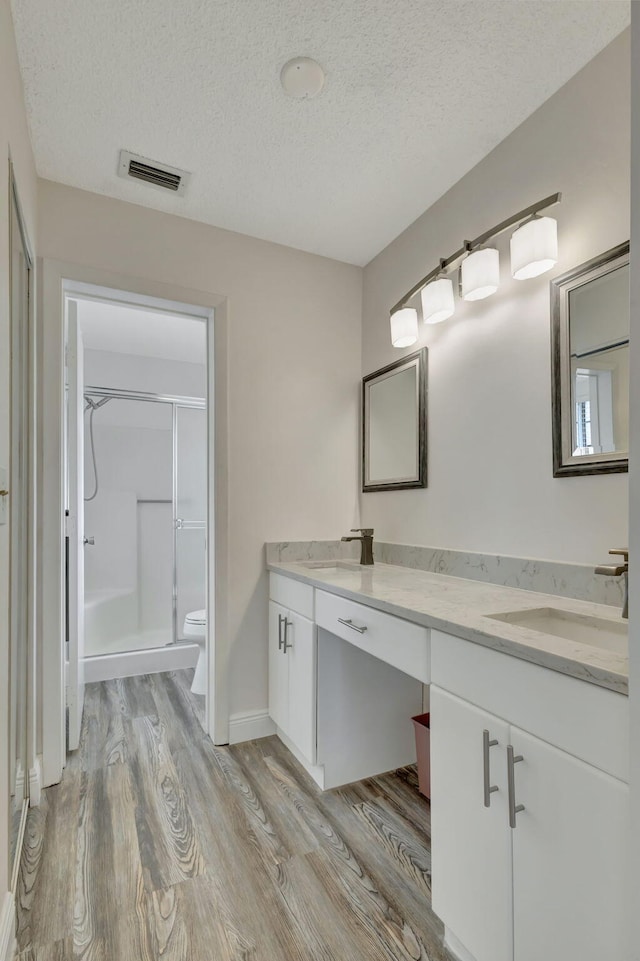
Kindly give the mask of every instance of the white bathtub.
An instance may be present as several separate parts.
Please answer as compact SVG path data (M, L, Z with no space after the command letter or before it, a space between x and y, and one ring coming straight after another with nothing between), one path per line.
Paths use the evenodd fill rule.
M124 589L105 589L85 592L85 656L90 657L132 649L124 643L126 637L137 633L138 613L138 604L136 592Z
M139 630L137 592L125 589L106 589L85 592L85 681L90 682L179 669L196 666L199 648L196 644L173 644L171 629Z

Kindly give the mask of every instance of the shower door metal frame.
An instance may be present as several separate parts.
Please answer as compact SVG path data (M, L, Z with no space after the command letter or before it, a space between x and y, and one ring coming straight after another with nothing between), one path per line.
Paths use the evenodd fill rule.
M177 516L178 478L177 423L179 408L207 410L207 402L204 398L103 387L87 386L83 389L85 395L141 402L163 403L172 406L172 539L172 618L173 644L178 644L177 601L177 561L178 545L177 538L179 530L196 529L204 529L206 538L207 516L201 521L186 522Z

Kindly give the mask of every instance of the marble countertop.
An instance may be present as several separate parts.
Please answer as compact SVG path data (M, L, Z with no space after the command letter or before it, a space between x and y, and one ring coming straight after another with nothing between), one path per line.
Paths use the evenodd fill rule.
M402 567L376 563L373 567L363 567L356 563L342 563L338 569L309 568L304 562L272 563L266 564L269 570L431 628L437 629L623 694L628 694L628 656L510 623L491 620L489 615L546 608L593 616L623 624L619 610L610 606Z

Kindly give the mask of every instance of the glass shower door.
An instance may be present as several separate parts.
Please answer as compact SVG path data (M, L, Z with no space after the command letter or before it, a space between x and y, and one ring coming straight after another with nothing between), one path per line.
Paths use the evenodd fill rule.
M184 619L189 612L206 609L206 530L207 506L207 409L175 405L174 410L174 490L175 566L174 589L174 636L178 641L184 638Z

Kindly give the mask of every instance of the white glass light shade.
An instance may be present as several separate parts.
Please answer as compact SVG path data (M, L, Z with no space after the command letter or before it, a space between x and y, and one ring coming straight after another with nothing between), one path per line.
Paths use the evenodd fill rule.
M390 315L391 337L393 346L399 348L407 347L413 345L418 339L418 322L416 309L406 307L398 310Z
M526 279L535 277L552 268L558 261L557 223L555 219L548 217L540 217L532 220L519 227L512 235L510 244L511 250L511 266L512 274L515 279Z
M433 281L423 288L421 295L423 319L426 324L435 324L443 321L452 316L455 310L453 284L450 278L440 278Z
M462 298L469 301L481 300L496 292L499 285L499 251L494 248L483 248L469 254L463 261L461 267Z

